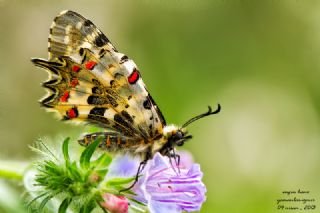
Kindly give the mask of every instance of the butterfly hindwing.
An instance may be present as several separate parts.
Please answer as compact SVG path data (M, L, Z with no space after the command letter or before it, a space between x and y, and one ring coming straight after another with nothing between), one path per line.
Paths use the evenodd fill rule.
M32 60L36 65L49 71L50 75L49 80L42 85L49 90L49 95L41 101L44 106L59 113L64 120L77 121L91 123L120 133L126 136L140 140L150 141L155 137L160 134L165 123L163 116L150 95L147 91L137 67L133 61L125 55L117 51L106 36L90 21L75 12L69 11L64 11L55 18L50 30L49 41L49 60L35 59Z

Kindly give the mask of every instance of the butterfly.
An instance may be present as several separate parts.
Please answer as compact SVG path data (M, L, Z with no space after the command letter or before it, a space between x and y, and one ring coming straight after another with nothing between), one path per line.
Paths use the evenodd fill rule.
M106 36L89 20L74 11L66 10L55 17L50 29L48 41L48 49L49 55L48 60L36 58L32 59L33 64L49 72L49 79L42 84L49 92L40 102L42 106L59 115L63 121L68 121L92 124L106 130L85 135L79 142L82 146L87 146L98 138L103 139L99 147L111 153L118 153L141 157L142 161L137 172L136 180L146 164L157 152L174 159L179 163L180 157L175 152L175 146L182 146L185 142L193 137L187 133L186 127L191 123L203 117L219 113L221 108L219 104L216 110L212 111L210 105L208 112L193 117L181 126L167 125L163 115L146 88L137 65L127 56L117 51Z

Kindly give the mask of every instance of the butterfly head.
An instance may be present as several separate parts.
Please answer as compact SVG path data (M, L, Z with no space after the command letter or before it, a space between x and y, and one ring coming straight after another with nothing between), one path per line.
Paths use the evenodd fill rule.
M210 115L219 113L221 109L221 107L219 103L218 106L216 110L214 111L212 111L212 109L209 105L208 110L208 112L201 114L190 119L181 126L183 127L178 127L174 125L171 125L164 127L164 135L167 140L170 147L178 146L182 146L184 143L186 141L192 138L192 135L189 135L186 129L187 126L195 121L199 119Z
M193 137L190 135L188 135L186 128L176 127L178 126L173 125L169 125L164 128L164 134L167 139L168 143L171 147L178 146L182 146L186 140L190 139Z

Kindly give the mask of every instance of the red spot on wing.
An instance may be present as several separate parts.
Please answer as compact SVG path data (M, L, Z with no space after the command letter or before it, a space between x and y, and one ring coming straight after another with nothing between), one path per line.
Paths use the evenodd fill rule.
M69 97L69 91L65 91L63 95L60 97L60 101L63 102L67 102L67 101Z
M97 63L94 61L88 61L85 65L86 69L91 70L92 70Z
M71 87L76 87L79 83L78 79L77 78L73 78L69 84Z
M78 65L73 65L72 67L72 71L77 72L79 72L80 68Z
M134 69L133 71L128 78L128 82L131 84L132 84L136 83L139 78L139 73L137 69Z
M68 118L70 119L74 118L78 116L78 112L77 108L73 108L69 110L68 109L67 114Z

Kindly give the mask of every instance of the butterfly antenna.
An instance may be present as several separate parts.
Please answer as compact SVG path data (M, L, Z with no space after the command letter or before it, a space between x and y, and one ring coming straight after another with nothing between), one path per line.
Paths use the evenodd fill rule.
M210 115L217 114L221 111L221 107L219 103L218 106L216 110L212 112L212 110L211 106L208 106L208 112L201 114L192 118L182 125L182 129L183 128L187 126L193 122L199 119Z

